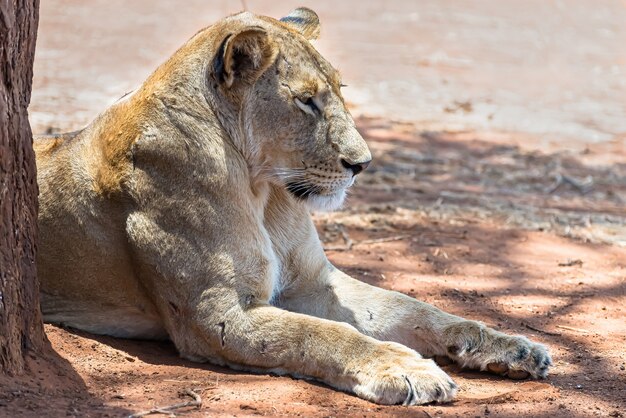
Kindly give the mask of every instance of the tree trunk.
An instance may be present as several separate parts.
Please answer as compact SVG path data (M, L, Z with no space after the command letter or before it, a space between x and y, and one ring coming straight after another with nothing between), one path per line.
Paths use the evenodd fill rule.
M31 95L32 73L38 18L39 0L0 0L0 374L16 375L25 372L25 356L30 352L41 353L47 343L43 328L39 304L39 288L36 276L35 256L37 229L37 193L35 158L32 145L32 135L27 115L27 109Z

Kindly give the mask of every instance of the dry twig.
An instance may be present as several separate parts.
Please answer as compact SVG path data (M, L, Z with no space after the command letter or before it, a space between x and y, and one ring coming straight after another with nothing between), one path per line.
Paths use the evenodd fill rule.
M578 190L581 194L585 194L592 190L594 183L593 177L589 176L582 180L577 179L557 172L555 182L551 186L546 189L546 193L551 194L557 190L561 185L565 184L569 184Z
M404 239L408 237L405 235L399 235L397 236L388 237L376 239L370 239L357 242L353 245L371 244L374 244L388 242L403 240Z
M200 408L202 401L201 397L197 393L190 389L185 389L182 393L189 396L193 398L193 401L184 402L168 406L158 407L152 409L131 414L128 418L138 418L143 417L147 415L154 414L172 414L174 410L181 409L179 408L193 407Z
M349 251L350 248L351 249L354 244L353 240L351 238L347 232L346 232L344 226L343 228L343 224L340 228L341 233L342 237L344 240L345 244Z
M184 380L168 379L164 379L163 382L174 383L196 384L201 384L202 382L194 380Z
M555 336L559 336L563 335L561 333L548 331L538 328L535 327L529 324L524 323L523 325L527 328L534 331L542 333L548 335Z
M569 259L565 262L558 263L558 266L562 267L566 267L577 266L582 267L583 265L583 261L579 259Z
M561 325L556 325L557 328L573 331L577 332L586 333L591 333L591 332L585 329L578 328Z
M359 241L353 242L348 236L349 242L344 236L344 240L346 240L346 246L338 246L324 247L325 250L330 251L348 251L352 249L352 247L359 245L375 244L396 241L402 240L407 238L409 236L403 235L388 237L374 239L370 239Z

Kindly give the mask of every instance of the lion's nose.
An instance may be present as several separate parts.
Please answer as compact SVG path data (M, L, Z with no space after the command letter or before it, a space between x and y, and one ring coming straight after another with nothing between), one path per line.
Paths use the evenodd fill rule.
M355 176L367 168L371 161L371 159L365 161L359 162L351 162L347 160L342 158L341 160L341 164L347 169L352 171L353 172L353 176Z

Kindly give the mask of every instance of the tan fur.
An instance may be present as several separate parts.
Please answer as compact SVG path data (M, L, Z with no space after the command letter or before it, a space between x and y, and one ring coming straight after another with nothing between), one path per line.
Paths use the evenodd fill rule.
M40 191L40 239L38 266L42 284L42 307L46 320L94 332L123 337L172 339L183 357L254 371L270 371L317 379L375 402L415 404L453 399L457 386L434 362L421 356L446 355L466 367L501 371L523 370L535 377L545 377L551 359L544 347L521 337L507 336L481 324L448 314L400 293L378 289L346 276L327 261L308 212L310 207L331 209L341 204L346 188L353 184L353 172L372 158L342 100L339 75L307 40L319 32L316 14L306 8L281 21L246 13L231 16L196 34L134 93L120 100L79 133L36 141Z

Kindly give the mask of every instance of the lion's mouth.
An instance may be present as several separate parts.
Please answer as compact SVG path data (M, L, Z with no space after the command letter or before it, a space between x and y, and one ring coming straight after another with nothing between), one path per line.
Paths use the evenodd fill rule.
M317 185L306 182L299 181L295 182L286 183L286 188L292 196L305 204L310 210L321 211L331 211L341 207L346 195L346 187L331 191Z
M307 199L309 197L320 194L323 191L317 186L312 184L299 181L300 182L291 182L286 184L286 188L292 195L298 199L303 200Z

